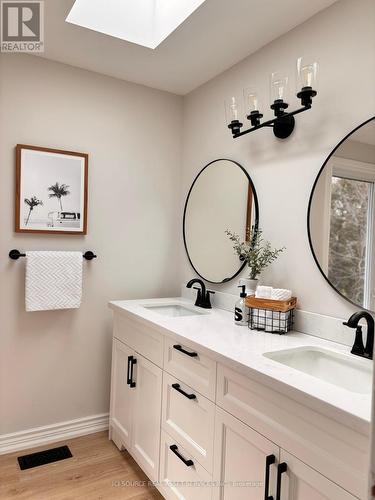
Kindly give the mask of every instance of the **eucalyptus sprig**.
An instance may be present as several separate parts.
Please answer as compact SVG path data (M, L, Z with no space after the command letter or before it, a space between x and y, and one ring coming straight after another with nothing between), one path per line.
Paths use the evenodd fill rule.
M250 279L257 279L261 272L277 259L279 255L285 250L285 247L277 249L272 249L270 242L263 239L262 234L262 230L258 228L251 230L248 241L241 241L239 235L229 230L224 231L233 243L233 248L242 261L245 261L250 269Z

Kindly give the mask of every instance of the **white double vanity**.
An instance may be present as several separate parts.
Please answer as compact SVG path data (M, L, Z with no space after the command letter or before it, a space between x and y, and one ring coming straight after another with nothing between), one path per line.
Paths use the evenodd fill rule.
M231 312L219 309L205 310L195 307L186 299L152 299L144 300L111 302L114 320L110 423L110 437L118 447L129 452L166 499L207 500L264 500L345 500L366 498L371 395L371 361L351 355L349 347L297 332L282 336L251 331L247 328L234 326Z

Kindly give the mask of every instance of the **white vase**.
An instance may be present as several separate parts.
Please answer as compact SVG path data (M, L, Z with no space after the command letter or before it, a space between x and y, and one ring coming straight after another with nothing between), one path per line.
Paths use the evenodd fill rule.
M245 285L246 289L246 294L250 296L254 296L258 285L259 280L257 279L244 278L240 278L240 285Z

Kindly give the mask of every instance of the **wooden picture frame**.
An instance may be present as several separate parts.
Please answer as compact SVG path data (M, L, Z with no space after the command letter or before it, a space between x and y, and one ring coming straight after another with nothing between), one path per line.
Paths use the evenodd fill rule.
M60 234L83 235L87 234L88 180L88 154L84 153L28 145L18 144L16 148L16 185L15 208L15 232L20 233ZM63 210L63 202L66 208Z

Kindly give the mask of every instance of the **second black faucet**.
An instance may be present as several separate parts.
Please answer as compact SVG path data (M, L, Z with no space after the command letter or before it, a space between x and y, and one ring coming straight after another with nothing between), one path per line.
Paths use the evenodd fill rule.
M352 348L351 353L356 355L370 359L373 359L374 335L374 320L371 314L366 311L360 311L355 313L354 313L344 325L350 328L356 329L355 341ZM362 329L358 322L362 319L365 319L367 323L367 335L366 346L363 345Z

